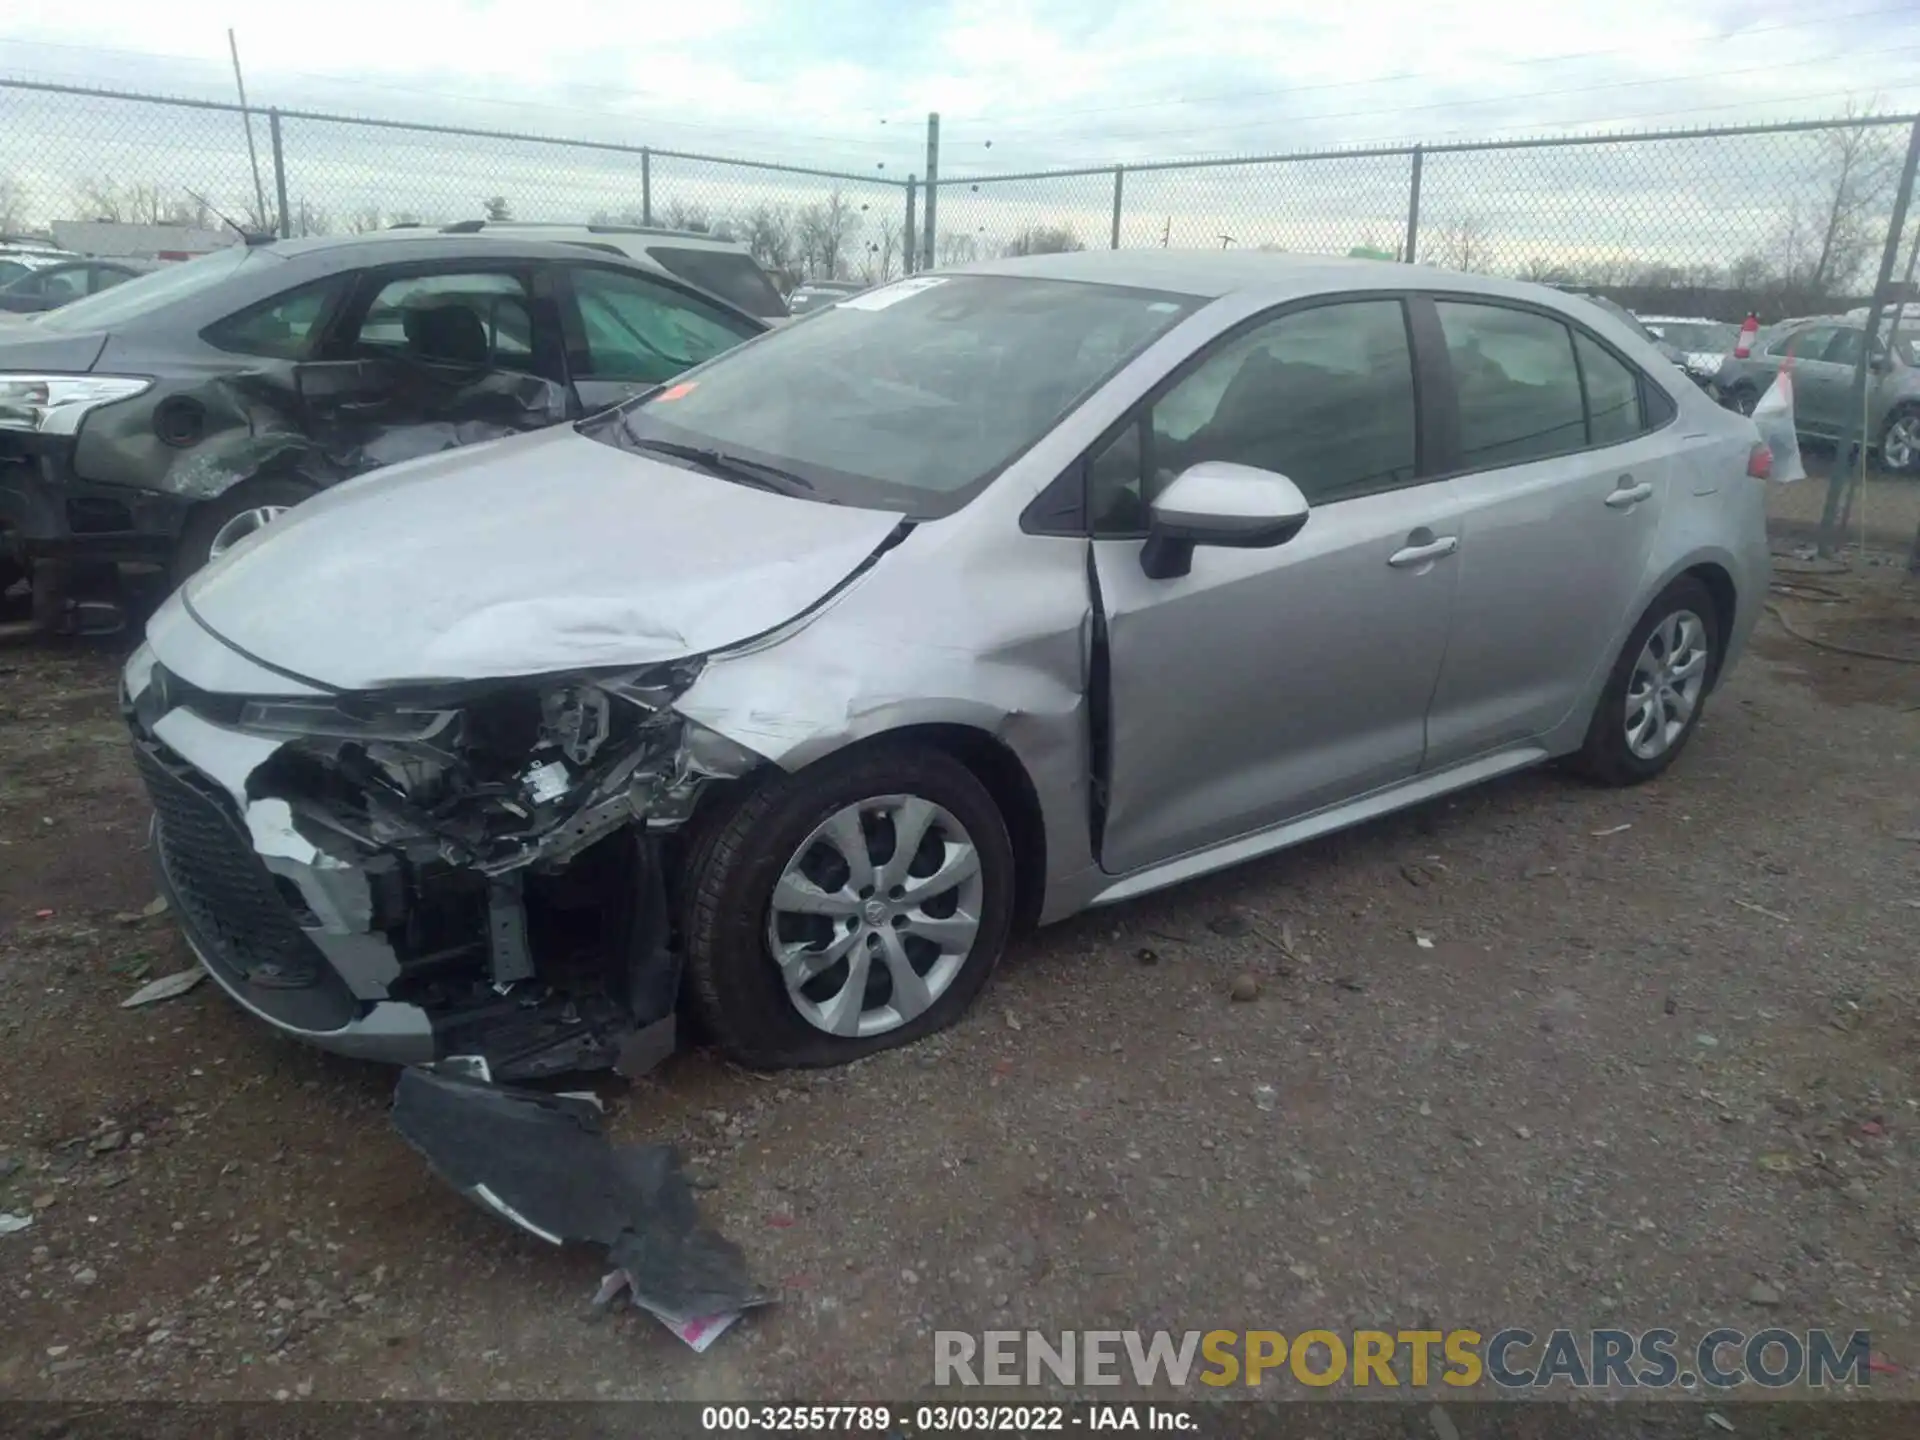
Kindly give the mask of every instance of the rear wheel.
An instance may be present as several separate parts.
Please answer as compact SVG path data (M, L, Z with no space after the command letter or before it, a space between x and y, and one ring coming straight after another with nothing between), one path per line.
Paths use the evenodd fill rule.
M955 1020L984 987L1005 946L1012 914L1014 866L1006 825L986 787L963 765L939 751L904 745L875 747L769 780L720 818L688 855L686 942L692 997L709 1031L738 1061L761 1068L838 1064L925 1036Z
M1675 760L1697 726L1720 657L1720 625L1712 595L1698 579L1682 576L1661 593L1632 631L1601 694L1584 745L1574 761L1578 769L1596 782L1613 786L1637 784L1663 772Z
M1889 418L1879 443L1881 461L1887 470L1897 473L1912 473L1920 470L1920 407L1909 405L1896 410Z
M175 553L172 581L177 585L252 534L270 524L287 510L316 494L311 487L293 480L269 478L246 481L197 508L189 519Z
M1743 415L1751 416L1760 398L1759 391L1749 384L1741 383L1730 390L1727 397L1729 405Z

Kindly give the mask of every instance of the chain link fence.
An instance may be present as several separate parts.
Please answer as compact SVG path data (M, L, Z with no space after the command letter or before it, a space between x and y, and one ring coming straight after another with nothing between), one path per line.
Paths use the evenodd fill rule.
M928 197L911 181L651 148L284 110L252 113L259 181L240 107L24 81L0 80L0 232L32 231L63 219L219 224L219 216L297 236L476 218L644 224L700 229L748 243L763 263L790 276L835 275L881 280L917 267L1058 249L1216 246L1412 258L1460 269L1658 295L1686 313L1808 313L1866 293L1882 250L1913 116L1863 116L1823 122L1306 153L1032 173L944 176L937 187L935 235L908 236Z
M1663 292L1675 305L1737 319L1750 307L1776 316L1832 307L1867 293L1888 234L1903 154L1920 132L1915 116L1891 115L1761 126L1343 151L947 179L940 184L935 259L1086 247L1233 247L1415 259L1445 267L1610 290Z
M295 236L373 231L399 224L433 224L480 218L577 223L618 223L694 229L749 243L765 265L792 275L844 275L879 280L905 273L908 185L871 176L625 145L259 108L250 116L260 183L248 143L248 116L237 106L0 79L0 233L32 233L66 220L221 227L223 215L250 228Z

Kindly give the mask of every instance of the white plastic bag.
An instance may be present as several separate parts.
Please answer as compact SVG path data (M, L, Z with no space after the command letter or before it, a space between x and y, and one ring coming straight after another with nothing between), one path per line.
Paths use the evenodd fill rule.
M1806 478L1799 449L1793 411L1793 389L1790 369L1783 368L1756 404L1751 416L1772 456L1771 479L1785 484Z

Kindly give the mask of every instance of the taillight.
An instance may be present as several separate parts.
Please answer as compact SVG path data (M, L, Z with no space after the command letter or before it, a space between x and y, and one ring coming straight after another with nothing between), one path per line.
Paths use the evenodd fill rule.
M1765 443L1756 443L1750 450L1746 470L1749 477L1761 480L1770 479L1772 467L1772 452Z

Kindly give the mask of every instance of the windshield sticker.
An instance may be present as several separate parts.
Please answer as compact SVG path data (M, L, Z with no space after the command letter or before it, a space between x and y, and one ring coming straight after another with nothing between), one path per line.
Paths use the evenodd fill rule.
M945 277L923 277L900 282L841 301L836 308L874 311L883 310L913 295L945 283Z
M1173 313L1181 308L1177 302L1150 302L1146 307L1150 313Z

